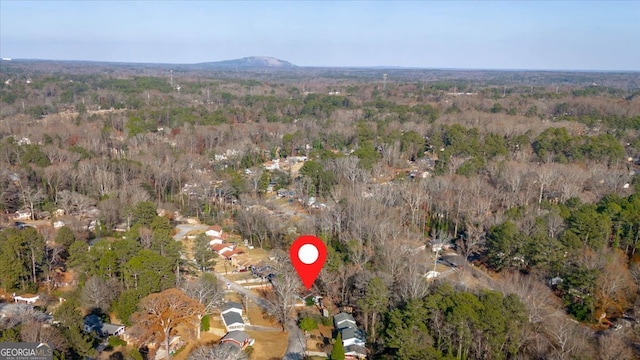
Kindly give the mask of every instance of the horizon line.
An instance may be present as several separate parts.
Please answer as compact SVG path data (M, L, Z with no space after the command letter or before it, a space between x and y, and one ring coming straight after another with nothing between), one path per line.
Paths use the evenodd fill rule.
M263 68L276 69L309 68L322 69L366 69L389 70L440 70L473 71L514 71L547 72L587 72L592 73L596 72L609 73L635 73L640 72L640 68L636 70L586 69L534 68L511 68L455 67L451 68L447 67L427 67L411 66L389 65L297 65L285 60L269 56L247 56L239 58L188 63L156 62L124 61L94 60L72 59L56 59L34 58L13 58L2 56L0 62L0 64L16 61L69 62L80 62L110 64L143 65L186 66L191 66L231 61L254 57L269 57L288 63L293 67L272 67L266 66Z

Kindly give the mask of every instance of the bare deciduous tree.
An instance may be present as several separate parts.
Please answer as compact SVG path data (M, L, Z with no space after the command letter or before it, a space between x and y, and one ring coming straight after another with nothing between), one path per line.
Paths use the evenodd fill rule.
M562 303L551 291L544 283L538 280L532 275L524 275L518 272L509 272L504 275L504 279L498 283L501 291L505 294L516 294L525 305L528 311L529 321L534 324L546 322L549 318L562 313Z
M469 258L469 257L475 253L480 252L484 248L486 232L481 224L466 220L465 225L465 236L457 240L457 248L460 253L464 256L465 260L465 265Z
M59 329L44 322L29 320L20 326L20 337L22 342L28 342L47 343L55 349L64 353L68 348L67 340L64 335Z
M582 328L576 323L561 315L550 317L544 327L552 350L550 355L554 359L563 360L572 358L586 349L590 336L587 329Z
M109 309L111 303L119 294L120 285L116 279L110 279L110 281L106 281L102 278L98 276L93 276L86 281L81 293L82 304L90 308L100 309L102 312L106 313Z
M421 254L405 257L409 260L404 262L405 266L404 267L403 276L398 281L398 291L397 296L400 301L407 302L413 299L420 299L428 294L428 283L426 282L425 275L427 271L427 267L423 260Z
M605 334L597 338L598 346L597 348L599 357L602 360L632 359L636 356L632 347L628 343L625 337L624 331L610 331Z
M28 186L21 186L21 193L23 205L30 211L31 215L31 220L35 220L35 213L36 209L42 202L45 198L43 191L40 189L35 190Z
M271 280L273 287L273 294L269 300L272 306L272 314L281 325L284 332L288 323L291 319L291 315L295 302L295 298L301 286L301 283L289 259L280 259L274 269L275 276Z
M197 314L199 322L206 315L210 313L221 304L224 297L224 293L218 285L216 277L209 273L204 273L196 280L187 281L182 284L182 289L186 295L198 301L203 307L203 313ZM201 335L200 328L198 325L197 332L197 337L199 340Z
M223 343L216 346L202 346L195 349L188 355L187 360L247 360L248 358L245 352L244 352L237 346L227 343Z
M131 330L138 342L142 344L153 342L162 343L166 346L167 353L170 354L170 344L171 338L177 331L180 326L192 327L201 325L197 322L197 314L203 312L203 307L200 303L184 294L181 290L173 288L159 293L149 295L141 300L139 305L140 311L133 314L133 320L134 326Z

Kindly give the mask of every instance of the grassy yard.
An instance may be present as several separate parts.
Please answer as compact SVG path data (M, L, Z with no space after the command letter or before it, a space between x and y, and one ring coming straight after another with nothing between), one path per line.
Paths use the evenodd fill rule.
M250 337L255 339L255 342L253 346L253 353L251 357L252 360L259 360L282 359L282 356L285 354L288 342L288 333L283 332L246 331Z
M248 307L248 317L252 325L256 325L276 328L280 328L280 325L276 322L268 318L261 308L252 302Z
M326 326L318 323L318 329L309 332L310 337L307 338L307 351L318 351L323 352L328 350L327 345L331 343L332 334L333 328L332 326Z
M196 341L192 341L187 344L184 349L183 349L177 354L172 357L173 360L185 360L191 351L201 345L213 345L219 342L221 337L215 334L207 332L203 332L201 335L201 339Z

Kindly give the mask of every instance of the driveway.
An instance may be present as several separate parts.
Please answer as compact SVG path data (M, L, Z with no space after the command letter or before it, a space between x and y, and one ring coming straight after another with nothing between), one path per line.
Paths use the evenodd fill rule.
M289 335L288 344L287 350L282 360L301 360L304 358L306 343L306 339L302 331L294 322L290 322L287 326L287 330Z
M209 227L208 225L194 224L180 224L176 226L177 232L174 236L175 241L182 241L183 238L191 231L198 230L203 231L201 230L205 230Z
M304 356L306 344L306 340L302 332L292 320L286 327L288 334L288 345L283 360L302 360ZM263 309L268 312L272 305L265 299L259 296L250 290L230 280L223 275L218 273L214 273L220 282L230 284L230 289L244 296L255 303ZM209 227L206 225L182 224L175 226L178 230L174 236L175 241L181 241L189 232L197 230L205 230Z
M286 327L288 334L288 344L286 352L282 360L302 360L304 357L306 342L303 332L298 328L295 322L290 322ZM221 274L215 273L219 281L230 284L230 289L246 297L266 311L270 311L271 305L268 301L240 285L230 280Z

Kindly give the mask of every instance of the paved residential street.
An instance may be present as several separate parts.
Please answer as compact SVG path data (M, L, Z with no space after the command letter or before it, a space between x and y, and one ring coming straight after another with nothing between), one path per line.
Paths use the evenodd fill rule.
M283 360L303 360L305 351L306 341L303 333L293 321L286 325L288 336L288 345ZM230 289L240 294L258 305L265 311L269 311L271 305L268 301L246 288L227 278L223 274L215 273L219 281L223 284L230 283ZM190 231L201 230L205 230L209 227L207 225L185 224L181 224L177 226L177 231L173 238L177 241L181 241ZM261 326L252 326L254 330L265 331L280 331L280 329Z
M184 224L180 224L175 227L179 230L177 232L174 236L175 241L181 241L190 231L199 230L206 230L208 227L208 225L185 224Z
M288 344L286 352L282 360L302 360L304 356L306 341L303 333L293 321L287 325L288 339ZM263 298L257 295L250 290L230 280L223 275L216 273L216 275L220 282L230 284L230 289L244 296L245 296L266 311L270 310L271 304Z

